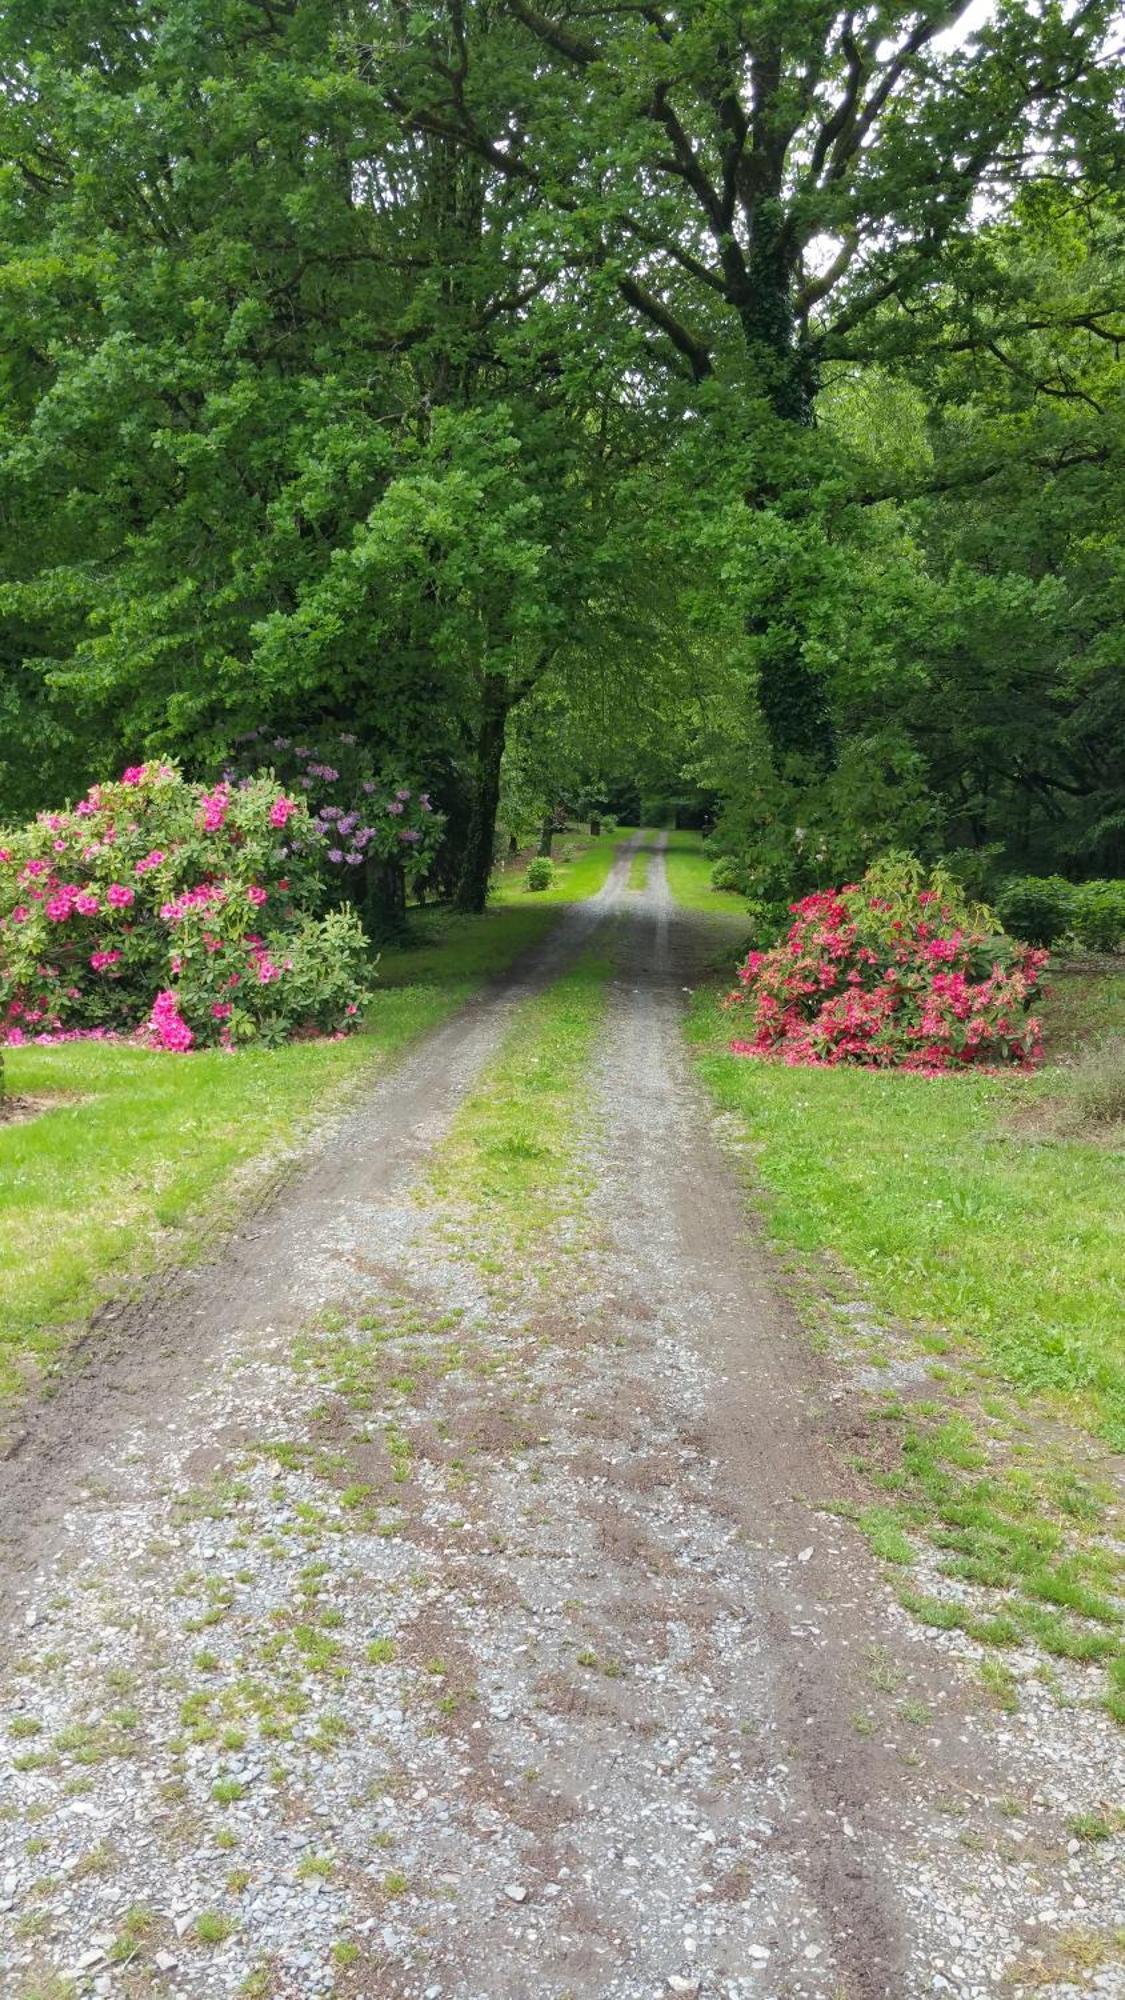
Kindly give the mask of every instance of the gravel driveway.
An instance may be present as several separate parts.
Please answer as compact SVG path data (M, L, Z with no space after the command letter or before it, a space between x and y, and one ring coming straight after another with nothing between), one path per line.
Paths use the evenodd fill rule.
M683 1056L679 1010L705 940L671 905L658 850L644 892L626 889L627 851L600 896L571 913L519 974L431 1036L344 1117L206 1268L171 1276L101 1327L79 1366L0 1467L5 1655L0 1703L0 1989L5 1995L392 1996L397 2000L656 2000L673 1993L748 2000L915 2000L923 1996L1122 1994L1120 1842L1080 1843L1068 1820L1125 1797L1118 1735L1090 1703L1032 1705L1013 1718L981 1707L968 1640L925 1632L900 1610L867 1546L825 1503L846 1477L828 1442L841 1384L792 1315ZM608 1018L578 1124L589 1189L572 1227L527 1265L490 1269L466 1247L478 1223L432 1195L427 1162L524 999L546 987L595 935L616 954Z

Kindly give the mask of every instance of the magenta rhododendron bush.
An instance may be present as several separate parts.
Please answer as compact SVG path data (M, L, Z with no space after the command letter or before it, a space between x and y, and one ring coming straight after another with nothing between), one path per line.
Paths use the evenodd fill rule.
M726 1003L745 1018L745 1030L730 1044L736 1053L804 1065L899 1067L931 1074L971 1065L1035 1064L1041 1056L1041 1025L1031 1011L1048 953L1007 938L987 909L967 904L955 884L939 874L928 881L916 862L899 857L871 869L861 883L810 895L790 907L794 920L785 938L768 951L751 951L738 970L739 986Z
M357 1023L368 995L368 951L359 920L348 908L322 915L321 838L302 799L291 796L269 774L209 787L188 784L171 764L130 767L117 782L94 786L74 808L41 814L31 825L0 835L0 1041L136 1034L170 1051L345 1031Z

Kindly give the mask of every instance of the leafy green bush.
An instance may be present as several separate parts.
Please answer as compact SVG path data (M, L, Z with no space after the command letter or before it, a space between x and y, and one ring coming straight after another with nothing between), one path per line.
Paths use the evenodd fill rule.
M549 857L540 856L533 859L528 866L526 877L526 887L532 891L545 891L553 885L555 878L554 865Z
M749 922L749 942L752 947L768 949L778 942L787 929L791 921L790 906L779 901L749 896L747 903Z
M1077 940L1089 950L1108 953L1117 951L1125 940L1125 881L1090 881L1074 888L1071 927Z
M1005 928L1010 934L1037 946L1049 946L1071 929L1074 917L1076 892L1074 885L1059 876L1039 877L1026 876L1009 880L998 893L996 906Z
M732 855L723 855L715 862L711 870L710 883L714 889L749 894L749 872L745 864Z

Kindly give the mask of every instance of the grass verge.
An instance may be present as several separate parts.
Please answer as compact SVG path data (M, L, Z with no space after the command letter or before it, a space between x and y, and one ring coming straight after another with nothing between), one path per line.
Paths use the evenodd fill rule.
M627 888L632 891L644 891L648 883L651 856L647 848L642 847L633 855L627 877Z
M1104 1662L1109 1672L1109 1706L1125 1721L1125 1679L1118 1566L1110 1538L1112 1493L1099 1482L1097 1438L1120 1450L1125 1441L1125 1155L1091 1139L1042 1137L1030 1114L1081 1088L1082 1063L1071 1060L1083 1034L1094 1039L1125 988L1106 996L1103 980L1088 987L1085 1013L1070 988L1055 1030L1070 1059L1034 1078L938 1077L776 1067L732 1056L715 986L697 994L687 1027L702 1077L750 1155L774 1239L794 1253L808 1288L804 1304L853 1371L849 1408L855 1467L870 1485L871 1505L850 1507L877 1552L899 1578L918 1570L900 1593L907 1608L936 1628L959 1628L986 1645L1028 1645L1070 1663ZM880 1373L901 1386L878 1389Z
M713 859L703 852L703 834L688 830L674 830L669 833L664 856L669 886L674 899L681 907L694 911L741 919L745 929L749 923L746 898L739 893L712 888L710 879Z
M513 1252L542 1254L561 1242L567 1222L581 1205L587 1182L577 1143L589 1059L605 1013L610 960L590 954L542 994L519 1007L501 1049L459 1111L433 1172L432 1184L438 1194L463 1214L471 1253L480 1267L498 1276L508 1267Z
M620 845L630 837L632 829L618 828L615 832L598 836L570 835L561 838L553 858L555 878L548 890L534 892L527 890L525 878L529 857L526 853L511 859L496 875L495 902L503 907L533 907L542 909L583 899L596 893L605 882ZM568 852L571 859L561 858Z
M382 953L378 993L362 1033L348 1041L298 1044L269 1052L202 1052L183 1059L123 1046L77 1043L51 1048L25 1046L6 1051L7 1088L48 1106L33 1119L0 1124L0 1403L19 1394L59 1361L78 1325L102 1300L161 1262L186 1259L196 1241L229 1215L250 1172L296 1142L309 1113L358 1076L390 1060L411 1040L435 1026L524 950L538 942L555 919L558 904L591 892L607 874L617 841L591 841L547 899L505 882L498 901L481 918L428 909L413 913L411 942Z

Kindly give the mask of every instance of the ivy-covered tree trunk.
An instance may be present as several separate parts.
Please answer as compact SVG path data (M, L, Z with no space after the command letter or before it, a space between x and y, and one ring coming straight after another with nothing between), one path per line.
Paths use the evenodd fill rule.
M504 679L496 674L485 677L475 756L473 799L461 871L454 899L456 909L479 914L486 906L493 863L502 766L510 692Z

